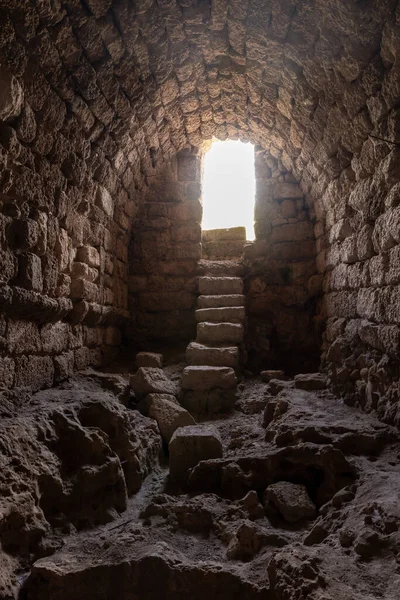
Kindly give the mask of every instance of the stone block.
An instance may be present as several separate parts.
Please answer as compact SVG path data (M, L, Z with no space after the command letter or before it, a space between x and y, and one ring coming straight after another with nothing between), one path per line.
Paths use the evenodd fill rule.
M96 302L98 295L98 288L95 284L90 282L83 279L74 279L71 281L70 292L70 297L75 300L85 300L89 302Z
M245 242L238 240L228 241L218 241L202 242L202 257L211 260L238 259L242 256Z
M234 407L237 399L236 389L227 390L217 389L210 390L184 390L180 395L180 402L191 414L202 416L206 415L208 416L231 411Z
M74 369L78 370L82 370L87 368L90 364L90 360L91 358L90 353L90 349L86 347L79 347L74 352Z
M42 326L40 334L43 352L47 354L60 354L68 349L70 332L70 325L62 322L58 322L56 323L49 323Z
M108 217L112 217L114 210L114 203L113 199L111 195L105 187L99 185L97 189L95 198L95 202L98 207L105 212Z
M67 379L72 376L74 368L74 353L71 349L71 351L65 352L59 355L54 357L54 382L59 383Z
M136 368L145 367L149 367L162 368L163 359L163 355L159 353L145 352L140 352L136 354Z
M208 344L238 344L243 341L244 331L242 324L226 323L216 323L207 322L197 324L197 342Z
M43 292L43 281L41 260L36 254L30 253L19 255L18 260L18 285L28 290L39 292Z
M187 390L199 390L204 391L217 388L222 389L230 389L235 388L237 384L237 380L233 369L229 367L199 366L190 366L183 369L182 380L182 389Z
M237 294L241 295L243 291L243 282L241 278L231 277L199 277L199 291L201 295L224 295Z
M198 297L197 307L200 309L231 307L244 307L246 299L244 295L236 294L231 294L229 295L202 295Z
M236 307L205 308L195 310L195 315L197 322L219 322L242 323L245 319L245 308L240 306Z
M179 428L197 424L188 411L175 402L165 399L165 395L159 394L150 394L148 398L149 409L148 416L156 420L162 437L166 443L169 443L174 433Z
M236 240L244 242L246 241L246 227L234 227L232 228L221 229L203 230L202 233L202 242L223 241L234 241Z
M13 219L9 226L9 235L8 235L11 248L17 251L24 252L30 250L37 245L39 237L39 228L37 223L33 219L27 218L23 219L19 218L17 219Z
M22 89L17 79L2 65L0 65L0 121L8 121L13 119L19 115L23 106L23 98L24 98Z
M52 359L46 356L22 356L15 359L15 374L14 387L27 387L35 391L45 388L49 388L53 385L54 375L54 367Z
M97 269L90 267L85 263L81 262L74 262L72 266L71 273L73 280L79 279L83 279L92 283L96 281L99 273Z
M292 523L306 519L314 519L316 516L316 508L309 496L306 487L301 484L295 484L285 481L281 481L270 485L265 491L263 498L264 505L268 514L269 505L271 502L287 522Z
M276 244L282 242L299 242L306 240L314 239L314 229L311 222L303 221L302 222L285 224L272 228L271 241L272 244Z
M197 365L222 366L234 368L237 368L239 364L239 348L235 346L212 347L193 342L188 345L186 352L186 360L189 365Z
M201 160L199 156L192 155L188 154L182 154L178 156L178 181L200 181L201 177Z
M0 388L4 388L9 389L13 387L15 370L15 363L13 359L8 357L0 358Z
M11 320L8 322L7 337L7 343L9 352L16 355L21 354L36 354L42 352L42 342L38 326L36 323L24 320Z
M197 465L200 461L213 459L222 457L223 453L222 443L218 431L213 427L209 425L195 425L177 429L173 435L169 445L170 476L174 482L185 483L187 479L189 469Z
M143 395L154 393L156 393L176 395L178 390L176 384L169 379L161 369L152 367L140 367L135 375L131 376L130 383L131 387L136 394Z
M287 199L295 199L303 197L303 193L299 185L295 183L277 182L273 182L271 190L271 194L272 198L276 200Z
M268 383L273 379L280 380L286 380L285 376L284 371L280 370L263 370L265 371L261 371L260 376L262 381Z
M85 263L90 267L96 268L100 267L100 257L99 253L97 249L91 246L81 246L77 251L76 260L80 262Z

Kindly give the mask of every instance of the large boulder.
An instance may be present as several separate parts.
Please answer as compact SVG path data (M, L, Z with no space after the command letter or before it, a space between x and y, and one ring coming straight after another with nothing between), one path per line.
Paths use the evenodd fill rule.
M177 387L165 374L162 369L151 367L140 367L136 373L136 374L131 377L130 382L131 387L136 394L141 395L145 395L153 393L158 393L175 395L178 392Z
M189 470L203 460L221 458L223 453L222 444L218 431L213 427L209 425L194 425L196 426L181 427L175 431L169 444L170 471L171 479L176 482L185 483Z
M152 394L147 397L149 408L149 417L156 420L160 430L163 440L167 443L169 443L174 432L179 428L197 424L194 419L187 410L186 410L177 403L166 399L166 395L158 394Z

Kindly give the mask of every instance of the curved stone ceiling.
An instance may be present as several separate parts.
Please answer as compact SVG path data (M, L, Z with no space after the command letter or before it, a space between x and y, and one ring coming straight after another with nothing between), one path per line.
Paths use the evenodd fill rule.
M336 177L373 130L380 135L389 134L378 130L377 123L388 108L382 96L382 85L389 94L396 84L389 68L395 59L399 39L394 32L396 0L303 0L156 0L81 0L56 1L36 0L34 11L28 2L5 0L9 9L3 20L3 37L7 38L9 20L14 27L17 37L28 39L30 56L36 56L48 83L32 68L30 99L36 110L41 85L49 85L67 101L82 127L90 131L91 141L99 143L100 153L121 165L129 163L139 176L138 163L142 172L157 161L160 152L165 156L189 144L198 146L211 136L247 139L268 149L310 185L322 167L329 178ZM10 47L15 56L9 56L14 72L26 68L15 41ZM95 122L100 124L96 137Z

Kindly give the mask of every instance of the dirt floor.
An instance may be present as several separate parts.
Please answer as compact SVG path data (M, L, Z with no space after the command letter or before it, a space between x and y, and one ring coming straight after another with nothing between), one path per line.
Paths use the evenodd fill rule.
M98 374L88 371L58 388L26 397L16 413L14 398L3 398L3 419L0 428L1 469L0 536L0 598L39 600L128 599L133 600L224 599L321 600L397 600L400 596L400 451L398 431L347 405L327 391L298 390L292 381L266 383L250 375L240 383L235 412L203 421L217 428L223 443L223 457L204 461L192 469L183 487L169 481L168 448L162 444L155 421L138 414L125 374ZM282 481L293 494L271 502L272 492ZM179 381L182 365L168 363L164 371L174 380ZM307 497L309 514L301 516L301 501L293 493L301 489Z

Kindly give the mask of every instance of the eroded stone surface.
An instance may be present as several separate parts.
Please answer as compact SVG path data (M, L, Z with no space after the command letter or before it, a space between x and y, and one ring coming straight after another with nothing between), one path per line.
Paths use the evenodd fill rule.
M185 390L194 390L205 391L217 388L222 390L227 389L231 389L236 387L237 381L235 374L232 368L228 367L198 366L191 366L184 369L182 377L182 388Z
M164 398L160 398L161 394L151 394L151 399L149 402L149 417L155 419L159 427L162 438L167 443L169 443L173 434L178 428L193 425L195 425L195 421L191 415L183 408L177 404Z
M160 368L150 367L140 367L135 375L130 378L130 385L134 392L138 394L145 395L155 393L176 395L178 389L175 383L172 382Z
M194 426L182 427L176 430L169 444L169 462L171 479L176 482L185 483L188 475L188 471L201 461L213 458L218 458L222 456L222 444L220 438L216 429L209 425L198 425Z
M278 510L287 522L292 523L305 519L313 519L316 515L316 507L310 499L306 489L304 485L282 481L271 485L265 490L263 500L267 511L270 503Z

